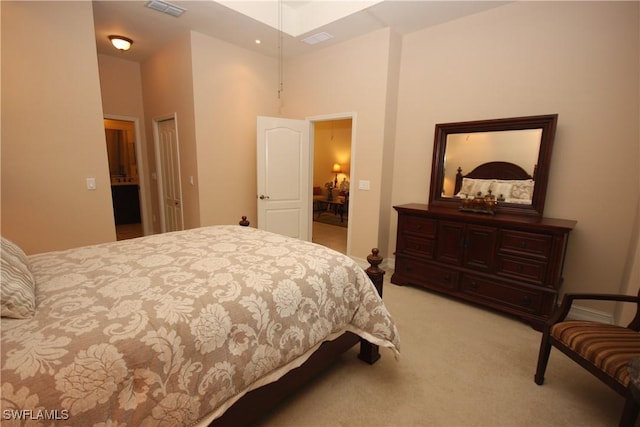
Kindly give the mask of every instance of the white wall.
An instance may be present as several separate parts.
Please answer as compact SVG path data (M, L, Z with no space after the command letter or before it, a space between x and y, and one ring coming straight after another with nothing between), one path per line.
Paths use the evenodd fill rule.
M403 40L403 49L393 185L393 203L426 202L428 198L434 125L438 123L554 113L560 114L551 164L545 216L578 220L570 239L566 262L564 291L597 292L618 292L626 286L623 272L630 259L631 235L638 197L640 132L639 127L640 60L639 7L638 2L517 2L411 34ZM611 311L611 305L597 305L593 308ZM391 233L395 236L396 220L391 222ZM393 253L394 243L387 252Z

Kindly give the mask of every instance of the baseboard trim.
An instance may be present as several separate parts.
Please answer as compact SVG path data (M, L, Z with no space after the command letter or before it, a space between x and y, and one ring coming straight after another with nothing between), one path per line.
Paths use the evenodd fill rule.
M567 315L567 319L576 320L592 321L601 323L610 324L614 324L614 319L613 314L575 305L572 305L572 307Z
M395 269L395 258L390 258L388 259L384 259L381 265L381 268L388 270L394 271Z

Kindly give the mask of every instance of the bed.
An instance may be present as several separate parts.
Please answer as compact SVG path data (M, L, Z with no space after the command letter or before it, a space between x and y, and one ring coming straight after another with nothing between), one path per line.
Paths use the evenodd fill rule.
M508 162L495 161L481 164L468 173L463 175L462 169L458 166L455 182L454 193L457 198L471 198L475 196L479 193L484 197L490 190L492 195L496 197L499 202L522 204L532 204L532 200L535 183L533 177L526 172L521 166Z
M382 278L377 252L370 256L371 267L366 272L350 258L322 246L244 226L233 225L207 227L30 256L8 240L2 239L1 402L3 425L48 425L53 421L68 425L96 426L187 425L247 425L360 341L360 358L372 364L379 356L378 347L386 347L396 354L399 350L398 331L377 290ZM20 277L18 296L8 294L5 286L13 277ZM29 304L29 285L36 298Z

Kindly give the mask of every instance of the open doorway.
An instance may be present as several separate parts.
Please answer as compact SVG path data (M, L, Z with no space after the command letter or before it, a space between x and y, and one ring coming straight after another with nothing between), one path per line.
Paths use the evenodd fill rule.
M347 250L349 220L352 131L353 122L351 118L339 118L330 120L315 121L313 128L314 151L313 156L313 218L312 241L346 254Z
M141 206L140 165L138 158L136 122L132 120L105 118L104 125L107 148L113 207L114 220L117 240L122 240L144 236L143 218Z

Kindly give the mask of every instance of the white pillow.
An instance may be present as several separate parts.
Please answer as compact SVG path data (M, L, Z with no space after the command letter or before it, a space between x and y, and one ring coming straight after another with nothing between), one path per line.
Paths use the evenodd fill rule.
M1 239L0 252L1 269L0 280L0 315L3 317L15 318L19 319L32 317L35 312L35 282L26 254L14 243L2 237Z
M510 203L525 205L529 205L532 204L532 200L528 199L522 199L508 198L503 202Z
M456 197L463 197L463 198L470 194L470 192L472 189L474 182L474 180L469 178L463 178L462 181L461 187Z
M510 198L512 189L512 185L513 181L500 180L496 180L491 186L492 195L496 197L497 200L501 196L505 199Z
M531 179L527 180L516 180L512 181L512 185L510 198L514 199L518 199L531 200L532 198L534 186L534 181Z
M461 189L457 196L460 197L474 197L480 192L482 197L487 193L491 185L495 180L491 179L479 179L463 178Z

